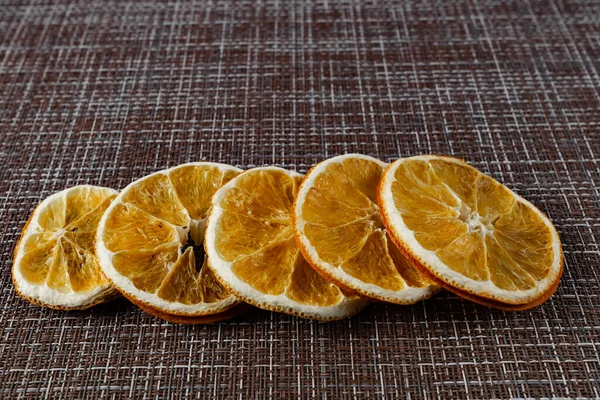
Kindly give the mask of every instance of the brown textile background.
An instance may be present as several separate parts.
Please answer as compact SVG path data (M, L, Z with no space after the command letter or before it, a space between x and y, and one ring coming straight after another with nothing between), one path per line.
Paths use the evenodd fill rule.
M349 398L519 398L528 397L599 398L600 394L600 337L599 256L600 228L600 3L591 1L308 1L91 2L93 1L0 2L0 248L1 254L0 397L8 399L29 397L76 398ZM564 244L565 274L555 297L535 310L517 313L495 311L443 293L426 302L406 307L376 304L349 320L325 324L262 311L210 326L177 326L151 317L123 300L82 312L60 312L34 307L15 296L10 277L12 250L27 217L41 198L70 185L89 183L120 188L142 175L184 162L204 159L229 163L245 168L273 164L303 172L321 159L347 152L362 152L388 161L407 154L436 153L462 157L538 205L556 224Z

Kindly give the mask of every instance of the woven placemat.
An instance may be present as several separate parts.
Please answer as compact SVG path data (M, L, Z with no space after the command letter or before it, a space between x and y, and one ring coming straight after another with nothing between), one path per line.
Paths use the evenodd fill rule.
M99 2L42 1L0 3L0 205L1 235L0 398L105 398L396 398L598 398L600 394L600 303L599 292L600 192L600 6L598 2L521 1L301 1ZM389 161L408 154L435 153L462 157L536 204L554 220L564 244L565 274L555 296L535 310L517 313L495 311L446 293L410 307L375 304L353 318L333 323L320 323L258 310L233 320L209 326L178 326L151 317L123 299L82 312L59 312L35 307L15 296L10 276L12 253L22 227L36 204L49 194L72 185L86 183L122 188L134 179L166 167L197 160L219 161L245 168L269 164L304 172L321 159L348 152L361 152Z

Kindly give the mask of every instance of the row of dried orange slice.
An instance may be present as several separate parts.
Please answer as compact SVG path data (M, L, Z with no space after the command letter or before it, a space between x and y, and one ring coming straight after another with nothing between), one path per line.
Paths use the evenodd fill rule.
M150 314L177 323L210 323L243 313L250 305L323 321L345 318L361 310L371 300L408 305L430 297L443 287L477 303L508 310L526 309L542 303L556 290L563 266L561 244L555 228L542 212L506 187L458 159L438 156L419 156L400 159L389 165L367 155L349 154L325 160L311 169L306 176L276 167L262 167L244 171L228 165L205 162L185 164L140 178L118 193L111 189L82 185L51 195L36 208L26 225L15 251L12 280L18 293L33 303L61 309L84 309L122 294Z

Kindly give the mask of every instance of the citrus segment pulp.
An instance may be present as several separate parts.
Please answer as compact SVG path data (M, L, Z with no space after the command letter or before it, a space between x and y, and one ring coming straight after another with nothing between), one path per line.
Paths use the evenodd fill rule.
M86 185L82 185L63 190L49 197L38 206L28 221L16 248L12 271L14 284L18 293L31 302L48 307L62 309L83 309L116 297L117 293L102 275L95 254L95 232L97 224L103 214L117 194L113 189Z
M376 201L377 186L386 164L374 158L357 154L349 154L329 159L315 166L308 174L302 184L294 208L296 239L305 257L317 271L348 290L376 299L403 304L413 303L428 297L436 292L437 288L415 270L396 248L386 234Z
M206 222L206 217L211 207L210 200L215 191L242 170L222 164L201 162L186 164L152 174L134 182L122 191L101 221L98 230L98 252L103 272L121 292L135 303L156 314L189 321L200 321L207 320L199 317L220 314L240 303L214 277L208 267L202 244Z
M358 312L366 304L365 300L343 294L339 288L316 273L303 258L294 239L292 213L292 207L302 176L296 173L273 167L266 167L249 170L235 178L217 192L212 200L213 208L209 217L206 238L206 247L210 265L218 279L241 299L264 309L279 311L319 320L340 319Z
M379 203L382 209L385 225L399 247L441 284L454 289L458 294L467 293L471 297L486 299L493 304L503 303L522 306L535 303L541 298L550 295L562 273L562 254L559 237L549 219L529 202L514 193L503 185L460 160L436 156L417 156L395 161L386 171L379 186Z

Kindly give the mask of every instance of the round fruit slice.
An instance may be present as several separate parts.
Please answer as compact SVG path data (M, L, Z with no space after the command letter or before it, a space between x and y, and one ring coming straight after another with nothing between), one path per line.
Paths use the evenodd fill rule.
M301 185L294 207L295 231L298 244L304 256L317 271L342 287L368 297L400 304L411 304L433 295L439 288L421 274L399 251L386 233L376 201L377 186L387 164L371 157L358 154L349 154L331 158L316 165L306 176Z
M101 273L95 254L95 232L99 220L113 199L118 195L114 189L86 185L66 189L52 195L39 204L25 226L15 250L12 272L13 282L18 295L35 304L57 309L84 309L112 299L118 296L118 292L113 289Z
M204 255L202 243L204 238L205 222L211 205L210 200L214 192L242 171L233 167L217 163L199 162L185 164L149 175L130 184L124 189L107 210L99 224L97 234L97 252L103 273L122 294L142 308L156 315L171 315L185 317L195 317L220 314L239 303L215 278L211 270L206 267L207 259Z
M384 223L393 240L408 257L441 285L468 299L499 308L525 309L538 305L552 295L562 274L563 260L560 239L551 221L533 205L498 182L458 159L436 156L416 156L395 161L385 171L378 189L378 197Z
M231 181L216 193L212 201L213 206L208 222L205 245L210 262L209 267L214 270L216 277L239 298L260 308L287 313L317 320L331 320L344 318L354 314L366 305L366 300L344 294L337 286L327 281L311 268L300 253L294 238L292 219L292 205L303 175L275 167L265 167L248 170Z

